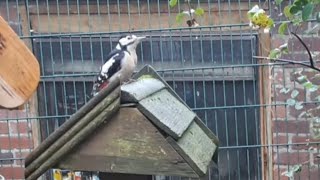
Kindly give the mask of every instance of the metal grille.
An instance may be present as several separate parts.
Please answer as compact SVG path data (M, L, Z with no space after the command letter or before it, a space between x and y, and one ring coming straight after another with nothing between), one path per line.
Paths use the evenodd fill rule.
M294 142L292 138L301 135L306 138L311 134L307 131L299 131L299 124L308 120L289 117L287 112L289 108L278 92L277 87L295 83L283 80L290 77L285 64L278 64L274 69L273 79L259 76L262 69L270 66L259 62L252 57L259 54L259 37L257 32L249 29L245 13L254 5L258 4L267 9L273 8L272 2L265 1L242 1L238 0L192 1L192 7L202 6L205 10L205 17L197 19L201 27L190 29L184 24L179 25L175 20L176 13L184 10L185 6L182 2L174 9L169 8L168 1L160 0L48 0L44 1L36 0L7 0L0 2L0 12L32 50L38 59L41 67L41 79L36 98L26 105L24 110L0 111L0 173L15 179L20 179L14 175L16 168L23 168L23 157L38 143L55 130L83 105L88 101L93 81L99 66L103 63L107 54L114 46L121 34L130 33L147 35L150 37L141 43L137 50L139 61L138 69L145 64L151 64L179 95L200 117L204 122L220 139L219 159L218 168L211 168L209 180L218 179L263 179L266 173L277 179L282 179L281 173L301 161L299 154L305 159L306 149L295 149L296 146L307 146L307 142ZM314 179L320 177L319 166L313 167L308 166L307 171L308 177L298 174L297 179ZM263 94L266 80L272 84L272 91ZM261 101L268 94L274 98L272 102ZM266 109L270 116L266 125L264 113ZM319 142L311 143L318 153ZM166 179L186 179L178 177L162 177ZM4 144L3 136L9 140L9 144ZM18 137L18 145L10 143ZM288 157L289 161L281 160L282 155ZM290 120L295 120L296 124L291 127ZM19 123L27 124L25 131ZM27 144L23 144L22 138L28 139ZM315 168L317 175L312 175ZM301 100L307 102L306 96ZM282 78L276 79L282 73ZM298 154L297 158L291 154ZM274 114L270 115L272 109Z

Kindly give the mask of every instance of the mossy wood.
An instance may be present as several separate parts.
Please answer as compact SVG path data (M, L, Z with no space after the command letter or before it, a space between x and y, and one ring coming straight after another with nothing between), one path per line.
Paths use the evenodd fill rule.
M139 110L143 112L147 117L161 129L171 136L175 139L179 139L185 131L189 126L195 117L195 113L191 111L187 108L181 103L167 90L163 89L140 101L138 106Z
M165 86L160 80L153 78L151 78L148 76L145 77L140 79L133 83L126 84L121 86L121 97L122 103L136 103L161 89L165 88Z
M194 177L199 177L189 165L175 150L166 140L159 130L136 108L121 108L117 114L106 124L103 125L94 135L89 138L70 154L69 156L59 163L58 168L73 169L89 171L98 171L137 174L161 174Z

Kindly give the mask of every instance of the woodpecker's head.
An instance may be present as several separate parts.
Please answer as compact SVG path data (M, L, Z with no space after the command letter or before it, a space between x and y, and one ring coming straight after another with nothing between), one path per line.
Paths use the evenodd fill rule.
M134 50L135 50L137 46L142 40L143 39L147 38L145 37L138 37L134 35L126 35L128 36L124 36L119 39L119 44L118 42L117 48L119 48L119 45L121 49Z

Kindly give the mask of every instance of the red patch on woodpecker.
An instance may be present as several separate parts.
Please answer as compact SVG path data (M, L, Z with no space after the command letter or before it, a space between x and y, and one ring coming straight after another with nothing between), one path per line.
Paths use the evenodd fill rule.
M108 86L108 82L104 81L106 82L104 82L100 85L99 90L100 91L106 87Z

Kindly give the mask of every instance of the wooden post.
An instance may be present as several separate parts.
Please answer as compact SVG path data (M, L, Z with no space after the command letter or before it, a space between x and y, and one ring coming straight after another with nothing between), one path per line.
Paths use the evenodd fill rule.
M21 24L21 35L24 36L29 36L31 35L30 30L30 24L31 24L28 13L27 8L27 7L24 0L19 7L19 12ZM31 119L32 136L34 148L38 146L41 142L40 131L40 124L38 120L39 119ZM31 97L28 102L29 106L28 117L37 117L38 115L38 103L37 92L35 92ZM31 52L33 48L31 40L30 38L25 38L27 39L23 39L23 41L30 50ZM19 109L20 109L24 108L24 104L23 106L19 107Z
M272 145L272 130L271 107L270 108L271 101L271 95L270 68L268 65L264 65L268 63L268 60L262 58L259 63L262 64L259 69L259 84L260 104L265 105L260 107L260 116L261 138L261 145ZM262 166L262 175L263 179L268 180L273 178L273 165L272 160L273 162L272 147L270 146L265 146L261 148ZM268 57L271 49L271 38L269 33L264 33L262 29L259 32L259 56L263 56Z

